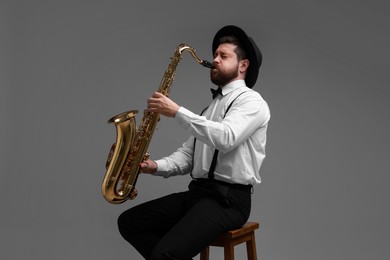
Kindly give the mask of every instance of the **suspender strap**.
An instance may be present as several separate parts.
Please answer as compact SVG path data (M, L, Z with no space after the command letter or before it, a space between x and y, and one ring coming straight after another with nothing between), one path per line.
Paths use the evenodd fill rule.
M194 137L193 151L192 162L192 168L194 164L194 162L195 149L196 141L197 139ZM209 106L208 106L204 108L200 114L200 115L204 115L202 114L207 110ZM193 177L193 175L191 171L190 175L192 179L196 179Z
M218 149L215 149L211 165L209 169L208 176L209 179L214 179L214 173L217 162L217 159L219 151ZM244 93L245 92L242 92L230 103L226 110L223 118L225 118L225 117L227 113L231 107L233 103L240 95Z
M209 169L208 176L209 179L214 179L214 173L217 161L217 159L219 151L218 149L215 149L211 165ZM234 101L242 94L247 91L243 91L245 92L242 92L238 95L234 99L229 105L226 110L223 118L224 118L231 107ZM194 150L193 154L192 159L193 160L195 154L195 150L196 138L194 138ZM200 116L201 115L205 112L208 107L207 107L201 112ZM192 172L190 174L193 179L194 179ZM192 164L194 165L194 161Z

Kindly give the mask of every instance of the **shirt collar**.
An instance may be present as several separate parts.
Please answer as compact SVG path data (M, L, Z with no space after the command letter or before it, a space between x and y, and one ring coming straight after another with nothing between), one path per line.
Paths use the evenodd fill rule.
M239 88L242 87L246 87L245 80L239 79L234 81L233 81L227 84L223 87L222 88L222 95L224 96L228 94L234 90Z

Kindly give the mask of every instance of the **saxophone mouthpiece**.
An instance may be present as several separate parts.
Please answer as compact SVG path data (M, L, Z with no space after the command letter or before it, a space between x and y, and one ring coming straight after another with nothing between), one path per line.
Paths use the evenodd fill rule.
M202 65L205 67L212 69L213 68L213 64L210 62L206 60L204 60L201 62L201 66Z

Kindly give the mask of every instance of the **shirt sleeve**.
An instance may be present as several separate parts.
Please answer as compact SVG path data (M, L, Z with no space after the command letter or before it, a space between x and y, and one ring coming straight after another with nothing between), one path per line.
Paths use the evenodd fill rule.
M200 116L195 114L183 107L180 108L177 113L175 118L179 124L185 128L190 134L206 144L214 147L223 152L227 152L233 149L243 142L258 128L266 124L270 118L270 115L267 103L265 102L257 92L248 92L250 93L245 93L235 100L232 106L224 118L219 122L209 120L204 116Z
M184 175L190 173L192 169L193 159L193 154L194 138L191 136L186 142L172 154L159 160L156 160L157 166L157 172L152 175L161 176L166 178L177 175Z

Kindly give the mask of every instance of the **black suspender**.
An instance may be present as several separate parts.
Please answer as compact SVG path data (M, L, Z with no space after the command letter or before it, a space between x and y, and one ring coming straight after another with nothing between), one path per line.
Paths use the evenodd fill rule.
M219 151L218 149L215 149L213 156L212 162L209 169L208 176L209 179L214 179L214 173L217 162L217 159ZM236 99L242 94L246 92L245 90L244 92L242 92L234 98L234 99L229 105L227 108L223 117L224 118ZM196 137L195 139L194 137L194 148L193 157L194 159L195 151ZM201 112L201 116L204 112L208 107L207 107ZM193 179L193 176L191 172L191 176Z

